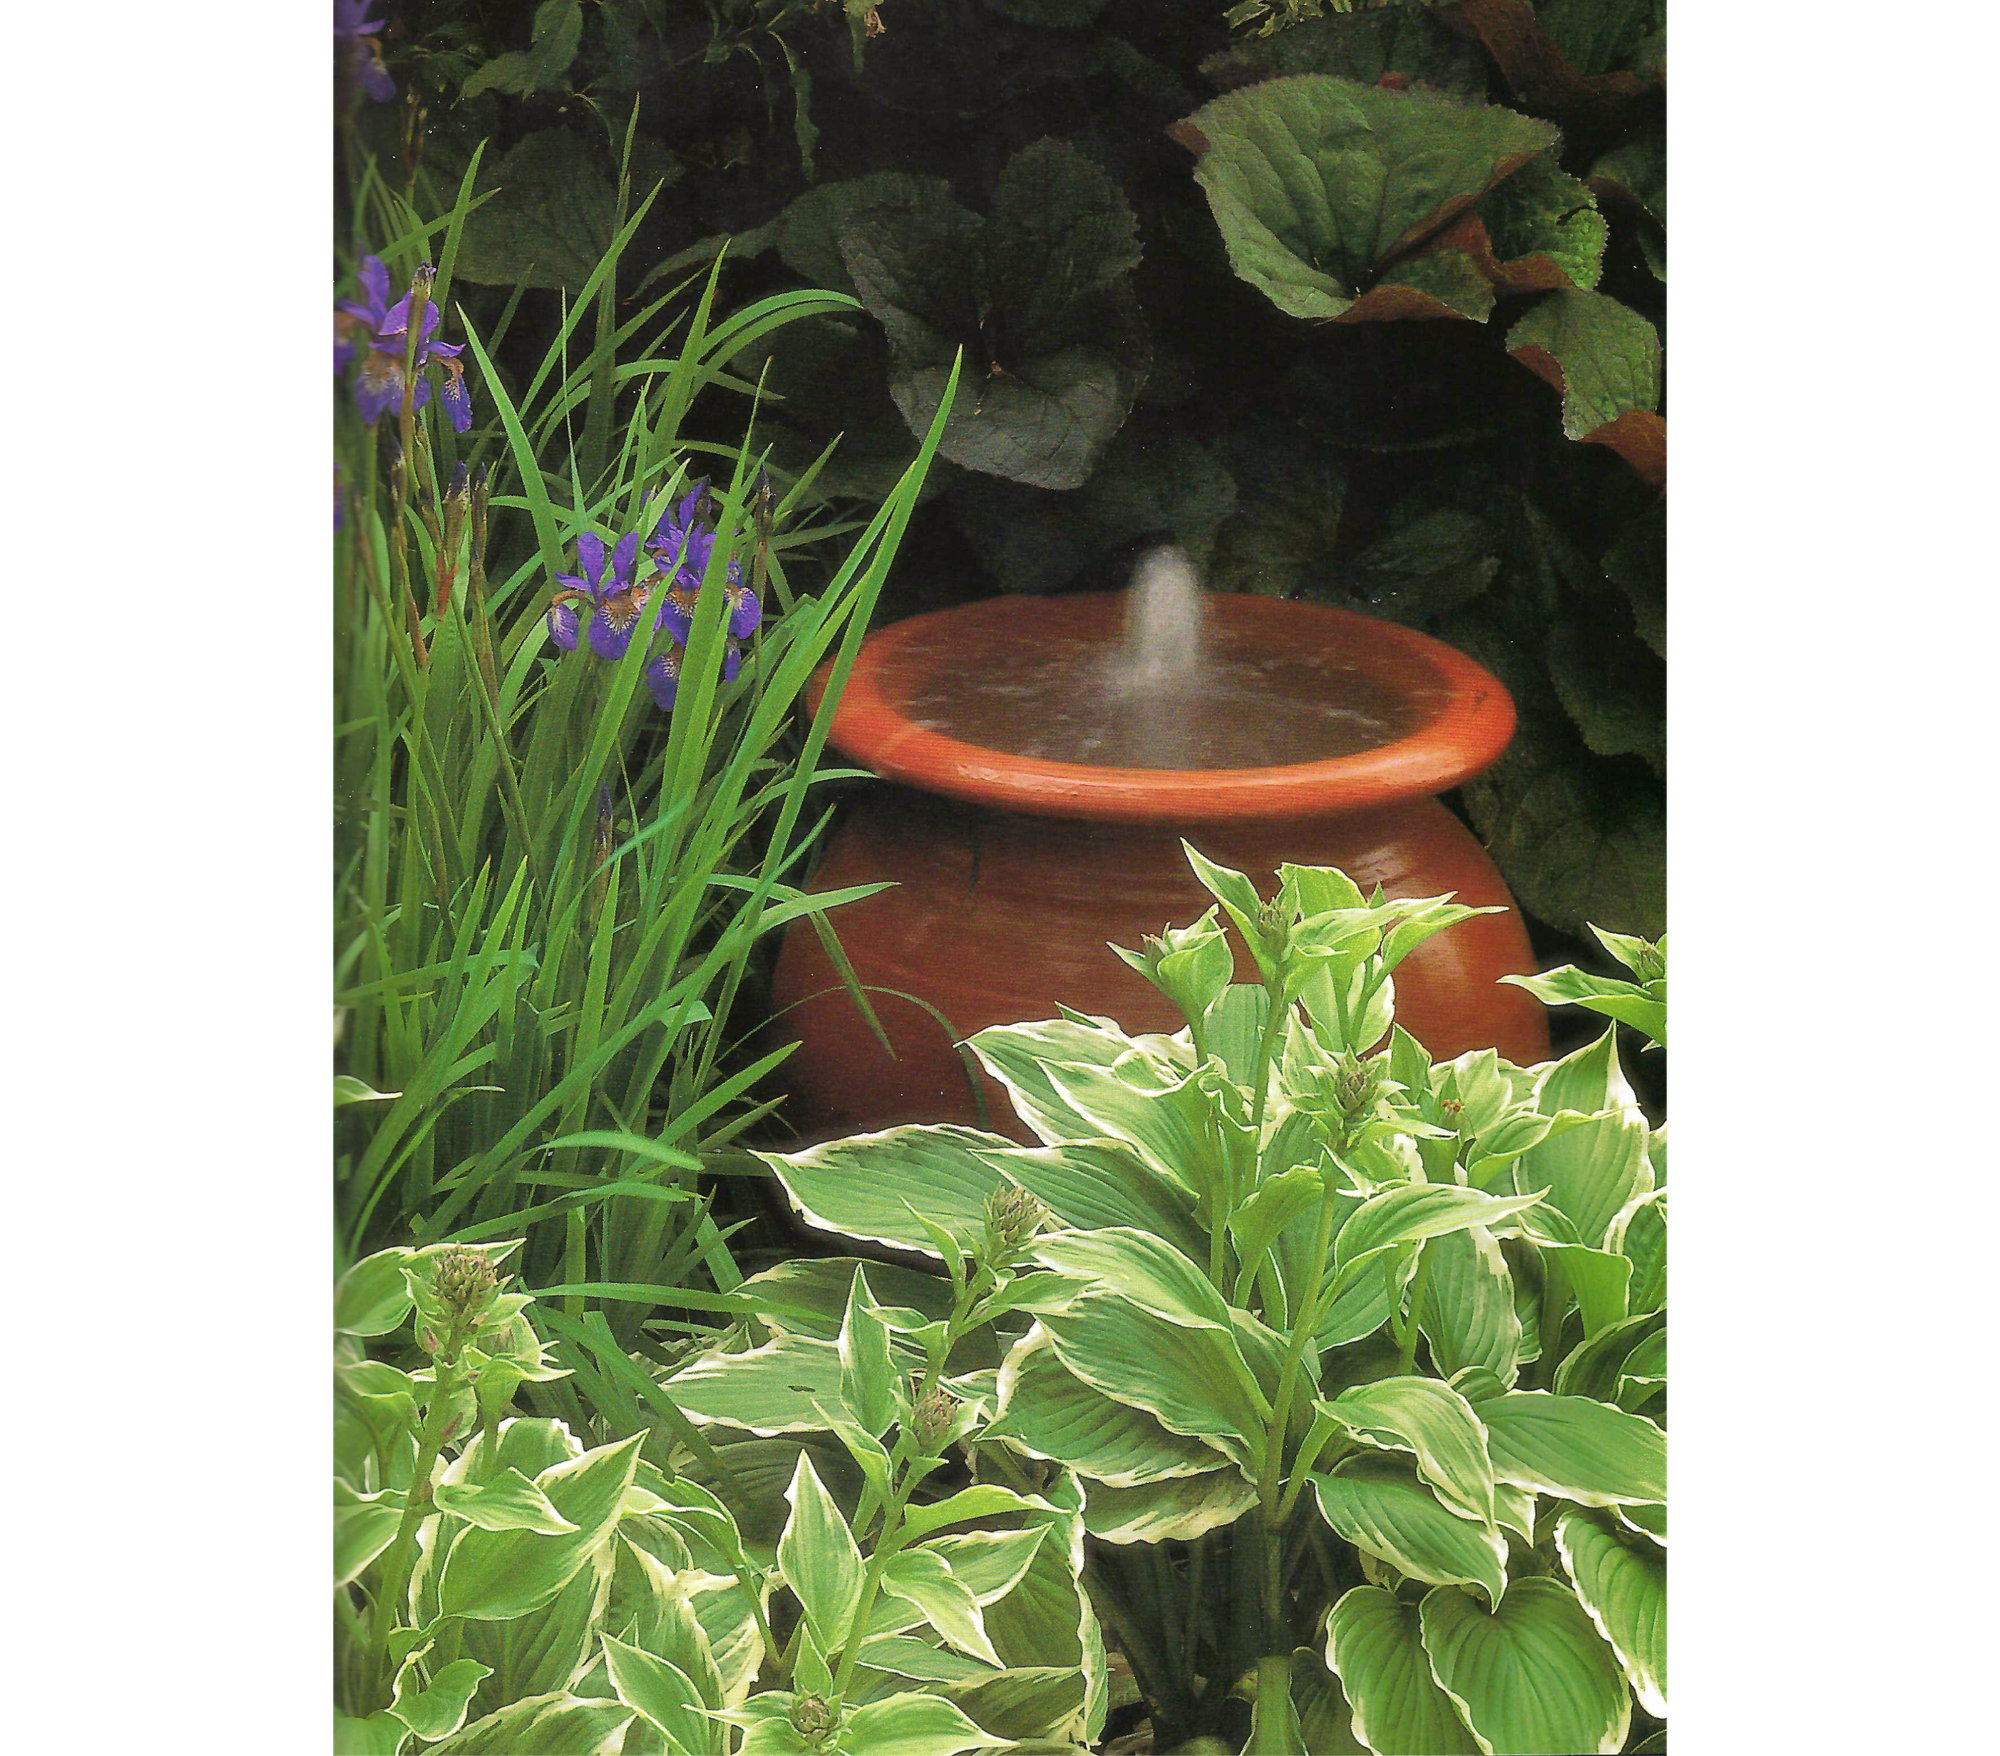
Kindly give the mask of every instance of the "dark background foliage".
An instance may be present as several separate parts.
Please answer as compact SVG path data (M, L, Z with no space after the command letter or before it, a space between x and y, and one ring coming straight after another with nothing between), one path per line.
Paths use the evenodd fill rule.
M1664 322L1664 32L1659 0L1465 0L1449 5L1180 0L570 0L411 0L385 40L400 98L357 117L433 212L448 204L476 142L489 140L458 274L482 319L541 334L609 240L627 131L634 189L666 184L627 260L620 300L658 293L728 245L727 298L812 282L856 293L868 313L788 327L765 362L780 467L800 468L841 436L820 483L831 496L879 493L910 456L955 351L983 378L952 427L883 607L889 617L992 593L1116 588L1146 546L1176 539L1205 563L1212 586L1337 602L1428 628L1487 662L1515 694L1522 728L1510 753L1455 801L1493 851L1552 961L1604 962L1582 924L1655 935L1664 927L1664 443L1657 334ZM1391 162L1388 179L1442 177L1414 225L1367 241L1335 212L1325 248L1277 258L1275 292L1199 182L1228 157L1213 100L1288 74L1335 75L1384 140L1405 128L1424 162ZM1433 166L1439 139L1470 161ZM1478 204L1443 200L1455 174Z

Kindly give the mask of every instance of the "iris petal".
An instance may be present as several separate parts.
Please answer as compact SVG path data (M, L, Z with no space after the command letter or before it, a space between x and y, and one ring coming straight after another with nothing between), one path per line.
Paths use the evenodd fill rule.
M603 577L605 552L603 542L595 533L586 531L577 537L577 553L586 578L593 590L597 589Z
M612 560L612 578L620 587L629 587L632 583L633 568L637 553L639 540L637 532L630 532L621 538L614 552Z
M675 704L680 673L681 648L670 647L644 666L644 676L648 689L657 705L664 711L670 711Z
M546 618L549 637L557 647L566 652L575 652L578 641L578 619L574 608L568 603L551 605Z
M387 308L390 282L388 270L379 257L369 254L363 260L358 277L367 302L364 314L379 326Z

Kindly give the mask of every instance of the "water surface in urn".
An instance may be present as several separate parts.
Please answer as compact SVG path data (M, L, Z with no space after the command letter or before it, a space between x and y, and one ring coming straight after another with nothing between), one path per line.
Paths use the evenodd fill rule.
M951 626L911 633L882 680L913 723L970 744L1018 756L1102 767L1189 770L1239 769L1312 762L1367 752L1409 735L1436 716L1446 695L1433 669L1414 656L1387 671L1378 652L1366 668L1311 643L1273 649L1266 631L1235 628L1219 617L1211 623L1200 665L1161 689L1133 687L1121 672L1124 644L1114 630L1098 636L1042 628L1026 635Z

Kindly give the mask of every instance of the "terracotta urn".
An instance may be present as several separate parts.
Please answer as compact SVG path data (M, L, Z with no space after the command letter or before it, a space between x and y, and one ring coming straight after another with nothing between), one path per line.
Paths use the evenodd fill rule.
M1528 938L1500 875L1475 838L1436 797L1494 762L1514 732L1514 706L1498 679L1454 648L1395 624L1335 608L1247 595L1208 599L1208 638L1220 648L1337 653L1341 669L1399 707L1399 735L1362 753L1252 768L1100 767L1008 753L945 734L911 714L913 698L935 699L939 684L1039 642L1118 639L1123 594L993 598L891 625L864 642L831 725L831 745L890 784L871 789L844 816L811 883L815 891L890 880L895 887L837 909L828 918L895 1051L892 1057L862 1019L810 924L790 927L774 976L775 1031L800 1043L782 1070L791 1094L783 1115L806 1141L914 1122L964 1122L1027 1138L1001 1088L980 1074L959 1042L985 1026L1056 1016L1059 1006L1112 1018L1130 1032L1172 1032L1183 1024L1170 1002L1107 949L1195 919L1210 903L1180 848L1183 836L1209 858L1247 872L1268 896L1281 862L1334 866L1394 897L1441 894L1510 911L1462 922L1422 946L1396 972L1397 1020L1440 1059L1488 1045L1522 1065L1546 1058L1548 1041L1542 1006L1498 977L1535 969ZM1238 980L1255 980L1253 964L1238 944ZM824 670L812 686L815 708L828 681Z

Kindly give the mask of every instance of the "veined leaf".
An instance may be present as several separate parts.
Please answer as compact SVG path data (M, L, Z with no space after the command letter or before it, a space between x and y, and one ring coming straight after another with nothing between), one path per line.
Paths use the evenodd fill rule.
M706 1756L717 1747L719 1727L707 1717L707 1706L693 1682L673 1663L600 1631L600 1639L609 1679L617 1698L668 1739L668 1748L692 1756Z
M1606 1514L1574 1511L1561 1514L1556 1523L1555 1542L1581 1603L1616 1654L1643 1707L1656 1717L1666 1719L1666 1561L1662 1551L1645 1537L1628 1536Z
M831 1142L795 1154L753 1153L774 1172L807 1223L863 1241L890 1245L942 1261L940 1250L915 1216L921 1214L948 1232L967 1251L984 1237L986 1200L1005 1183L984 1155L1016 1144L1006 1138L956 1126L907 1126Z
M1199 1439L1172 1432L1146 1411L1094 1389L1066 1370L1053 1350L1051 1334L1038 1322L1011 1351L1001 1369L999 1385L1000 1411L982 1437L1011 1443L1032 1456L1053 1459L1085 1476L1114 1487L1128 1487L1206 1473L1226 1461L1220 1452Z
M826 1423L817 1406L838 1407L844 1383L838 1345L801 1336L781 1336L767 1345L740 1353L710 1352L662 1382L669 1396L692 1421L740 1427L763 1436L825 1430Z
M1622 1671L1574 1595L1555 1580L1532 1578L1517 1582L1496 1609L1489 1610L1468 1592L1447 1587L1428 1593L1420 1607L1421 1633L1434 1675L1487 1750L1569 1756L1607 1755L1622 1748L1630 1722L1630 1700Z
M1384 1756L1481 1756L1482 1748L1460 1718L1455 1704L1434 1680L1422 1640L1418 1610L1380 1587L1363 1586L1350 1589L1332 1606L1327 1623L1327 1664L1338 1676L1351 1707L1354 1733L1372 1750Z
M1493 1527L1484 1527L1443 1505L1412 1468L1396 1460L1372 1455L1346 1459L1330 1474L1315 1473L1312 1478L1318 1504L1329 1525L1349 1542L1416 1578L1436 1583L1477 1584L1497 1603L1506 1589L1506 1541Z
M620 1701L581 1699L564 1690L518 1700L467 1726L443 1742L429 1746L425 1756L610 1756L621 1749L626 1729L635 1715Z
M805 1454L800 1453L786 1497L793 1510L778 1544L778 1566L828 1651L846 1634L863 1590L863 1566L853 1537Z
M434 1500L440 1510L464 1519L482 1529L493 1531L515 1529L558 1535L574 1531L577 1527L557 1511L541 1488L518 1469L510 1467L481 1482L440 1483L434 1491Z
M1464 104L1434 93L1389 90L1323 74L1271 79L1214 100L1178 127L1175 134L1198 153L1197 171L1236 272L1293 317L1342 318L1386 265L1463 211L1503 177L1555 143L1553 127L1497 106Z
M882 1575L882 1590L912 1605L955 1648L998 1669L1003 1666L987 1635L978 1602L969 1588L956 1578L945 1557L929 1549L905 1548L893 1554Z
M1437 1370L1448 1376L1469 1365L1486 1367L1508 1384L1517 1376L1522 1330L1514 1305L1511 1274L1495 1237L1483 1227L1476 1226L1432 1239L1426 1247L1428 1285L1421 1325Z
M615 1527L625 1493L632 1484L643 1433L542 1470L533 1484L572 1530L556 1536L521 1528L486 1530L473 1525L460 1532L445 1561L438 1583L439 1612L475 1620L505 1620L551 1601L586 1564Z
M1215 1288L1184 1254L1148 1233L1122 1226L1093 1231L1067 1231L1041 1235L1033 1244L1033 1255L1047 1268L1086 1285L1112 1288L1118 1297L1176 1326L1230 1331L1230 1311Z
M422 1649L411 1653L396 1676L390 1712L420 1738L433 1742L457 1731L464 1722L467 1707L490 1668L474 1659L457 1659L438 1668L426 1685L417 1672Z
M1465 1398L1446 1384L1424 1377L1398 1376L1351 1388L1317 1406L1346 1430L1368 1443L1414 1454L1419 1472L1446 1499L1489 1526L1494 1523L1494 1477L1483 1424Z
M1585 1397L1516 1391L1488 1399L1471 1398L1486 1430L1497 1479L1592 1506L1664 1501L1666 1497L1666 1438L1652 1421Z
M1127 1487L1110 1486L1098 1480L1086 1483L1085 1529L1100 1540L1122 1544L1190 1540L1233 1522L1256 1505L1257 1491L1241 1470L1233 1467Z
M1265 1410L1252 1392L1254 1380L1233 1334L1173 1324L1110 1293L1088 1292L1060 1310L1041 1314L1060 1361L1076 1376L1105 1395L1148 1411L1175 1433L1213 1440L1239 1461L1247 1454L1246 1435L1261 1434Z
M1014 1741L985 1732L951 1702L934 1695L897 1694L854 1708L847 1714L839 1746L854 1756L957 1756L964 1751L1012 1748Z

